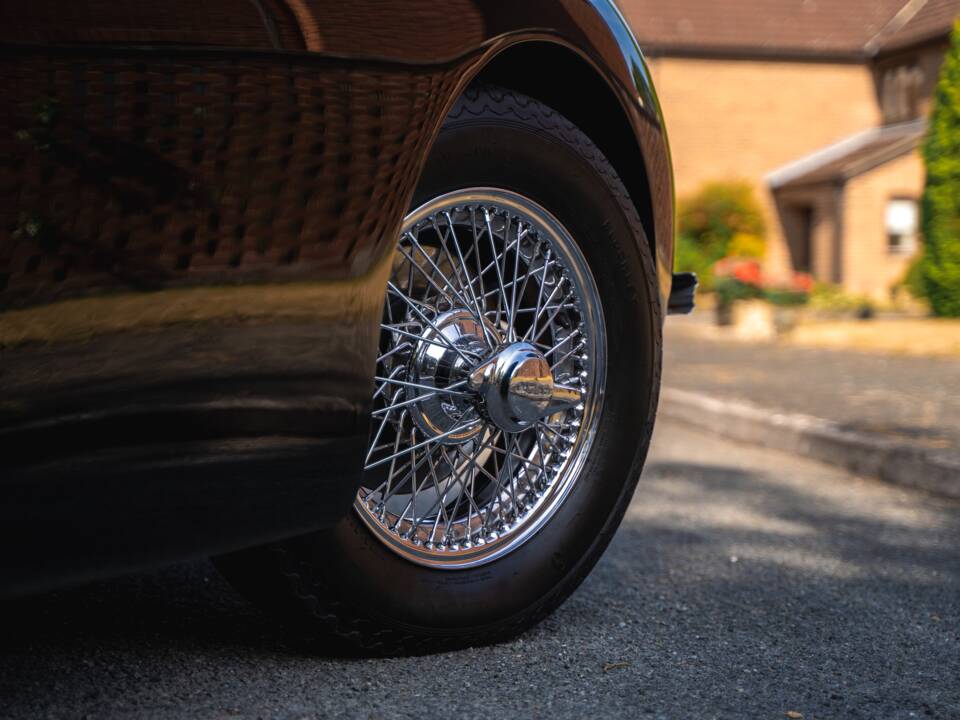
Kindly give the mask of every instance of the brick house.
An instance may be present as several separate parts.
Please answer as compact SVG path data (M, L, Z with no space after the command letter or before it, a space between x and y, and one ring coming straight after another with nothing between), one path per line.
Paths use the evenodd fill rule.
M883 299L904 274L918 244L918 202L923 190L924 172L918 148L926 129L926 118L953 22L960 13L960 0L670 0L621 0L620 4L647 55L655 79L670 135L679 198L714 180L746 180L754 184L768 220L766 271L780 277L792 270L811 272L818 280L839 284L849 291Z

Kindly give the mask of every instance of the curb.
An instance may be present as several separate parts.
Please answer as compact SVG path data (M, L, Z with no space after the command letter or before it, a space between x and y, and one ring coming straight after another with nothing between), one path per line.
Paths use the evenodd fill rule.
M660 416L682 422L736 440L805 456L844 468L855 474L874 478L903 487L916 488L945 497L960 499L960 456L936 452L879 436L847 430L834 422L810 416L772 411L746 402L725 400L677 389L665 388L661 391Z

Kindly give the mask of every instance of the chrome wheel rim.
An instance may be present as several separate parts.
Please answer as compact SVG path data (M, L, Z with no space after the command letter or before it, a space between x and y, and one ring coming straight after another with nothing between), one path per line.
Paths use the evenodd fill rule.
M403 223L386 295L377 364L369 447L355 510L376 537L391 550L413 562L437 569L468 568L490 562L515 550L541 529L568 497L583 470L595 433L603 398L606 345L605 329L596 287L585 258L571 235L555 217L530 199L504 189L474 188L441 195L410 213Z

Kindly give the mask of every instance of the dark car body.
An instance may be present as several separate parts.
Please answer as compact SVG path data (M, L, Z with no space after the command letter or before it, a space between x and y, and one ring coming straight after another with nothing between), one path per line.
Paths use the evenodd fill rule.
M407 0L403 2L303 0L157 0L146 2L32 0L0 6L0 588L17 592L168 560L220 552L320 528L348 512L359 480L366 442L379 321L393 244L433 141L456 98L472 82L494 83L524 92L559 110L590 135L613 164L633 198L658 263L661 306L666 313L672 280L673 230L672 176L663 123L647 69L627 25L611 0Z

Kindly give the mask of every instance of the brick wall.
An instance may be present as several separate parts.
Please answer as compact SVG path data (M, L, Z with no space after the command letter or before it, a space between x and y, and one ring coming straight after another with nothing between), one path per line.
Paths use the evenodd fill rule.
M902 278L912 257L899 254L890 254L887 248L885 213L888 201L895 198L919 198L924 184L924 167L919 151L901 157L847 182L844 195L844 236L843 267L844 285L851 291L870 295L878 299L889 298L889 288Z
M881 122L873 75L867 66L854 64L658 58L651 63L669 134L675 170L678 198L693 191L708 180L743 179L754 183L768 219L768 240L767 271L776 275L785 273L790 267L783 229L765 180L768 173L815 150Z

